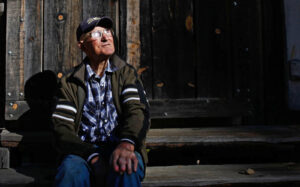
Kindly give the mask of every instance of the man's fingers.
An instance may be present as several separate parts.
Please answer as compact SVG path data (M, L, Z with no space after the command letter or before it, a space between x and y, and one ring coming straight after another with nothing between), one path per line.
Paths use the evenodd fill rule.
M128 158L127 161L127 173L130 174L132 173L132 162L130 158Z
M126 170L126 163L127 163L125 158L123 157L119 157L118 163L120 168L121 173L122 172L125 172Z
M118 163L117 164L119 157L119 155L113 155L112 160L112 164L115 171L115 172L119 172L119 168L120 170Z
M136 155L133 160L134 168L134 172L137 172L138 162L138 158L137 160Z

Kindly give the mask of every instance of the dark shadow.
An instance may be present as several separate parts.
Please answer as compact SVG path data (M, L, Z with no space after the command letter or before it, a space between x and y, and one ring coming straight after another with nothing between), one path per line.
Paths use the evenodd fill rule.
M56 75L54 72L48 70L36 74L26 81L24 91L25 89L25 99L30 109L24 113L17 121L18 125L17 133L23 136L22 140L19 144L15 154L10 155L14 156L18 158L12 158L12 165L19 166L31 164L50 163L55 163L56 159L56 152L53 146L53 135L51 121L51 116L55 106L56 102L56 95L58 88L57 80Z
M55 106L55 100L56 102L55 96L57 92L57 79L55 73L49 70L47 70L42 72L38 73L33 76L26 82L25 87L25 99L30 109L21 116L18 120L20 130L25 131L51 130L50 120L52 112Z
M51 121L51 116L56 104L56 97L58 86L56 75L54 72L47 70L36 74L26 81L24 91L25 89L25 99L30 109L24 113L17 121L18 125L17 133L23 136L22 140L16 148L12 150L11 166L15 168L19 172L35 179L35 183L40 181L45 182L51 182L53 180L56 164L57 153L53 145L53 135Z

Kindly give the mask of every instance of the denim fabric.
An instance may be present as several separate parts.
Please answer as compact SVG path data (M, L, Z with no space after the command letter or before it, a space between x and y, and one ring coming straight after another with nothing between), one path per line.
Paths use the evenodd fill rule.
M55 178L55 186L60 187L89 187L95 185L89 181L93 181L93 177L98 177L93 175L93 171L87 162L82 158L78 156L74 155L67 155L62 162L58 170L57 174ZM113 171L113 168L109 169L106 184L106 186L113 187L141 187L141 182L144 177L144 167L141 155L137 152L135 152L138 159L138 167L137 172L134 172L130 175L126 173L122 175ZM102 155L106 155L107 153L101 154ZM103 153L103 149L102 152Z
M55 178L55 186L58 187L89 187L90 185L90 174L91 170L88 164L85 160L78 156L74 155L67 155L64 159L59 168Z

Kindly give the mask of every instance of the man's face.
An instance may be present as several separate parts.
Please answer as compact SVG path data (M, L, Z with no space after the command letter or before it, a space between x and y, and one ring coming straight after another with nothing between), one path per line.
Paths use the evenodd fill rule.
M96 26L93 30L88 33L87 33L81 37L80 46L83 51L90 57L108 57L112 55L115 51L113 35L111 30L102 27Z

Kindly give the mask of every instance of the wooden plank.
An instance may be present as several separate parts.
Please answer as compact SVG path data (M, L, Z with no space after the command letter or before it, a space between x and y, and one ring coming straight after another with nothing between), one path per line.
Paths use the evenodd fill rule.
M0 90L2 90L0 93L0 98L2 98L1 105L3 106L5 101L6 95L6 89L5 85L6 81L6 53L6 16L0 16L0 55L0 61L4 63L0 63L0 74L2 75L2 79L0 79ZM0 114L3 116L5 112L5 107L1 107L0 110ZM4 8L7 4L2 3L3 7L3 11L6 9ZM2 127L5 125L2 123L0 123L0 127ZM3 118L4 117L0 118L3 119Z
M230 35L229 24L230 26L227 7L229 1L212 0L208 1L195 1L195 26L196 52L197 84L197 97L215 97L232 99L232 75L231 73L232 65L230 57L231 51Z
M12 0L7 2L6 30L6 80L5 78L6 84L6 100L18 100L19 96L20 88L25 85L21 77L23 77L24 43L24 28L24 22L21 22L21 19L24 19L24 12L25 8L24 4L24 0Z
M264 119L263 87L264 85L262 45L261 14L261 5L259 0L254 1L250 0L246 0L244 1L236 2L230 6L231 20L232 46L232 54L234 82L233 90L236 90L236 97L243 98L249 101L253 105L252 116L248 118L247 123L251 124L258 123L262 123Z
M11 168L7 169L1 169L0 172L0 186L28 186L33 185L35 180L34 179L33 177L30 177L26 175L19 173L15 170Z
M116 1L114 0L105 0L107 1L99 0L90 0L88 1L83 1L82 14L83 12L83 19L85 19L91 17L104 16L108 16L112 18L114 20L116 20ZM116 28L115 26L116 23L114 22L114 28Z
M138 0L127 0L127 23L126 27L127 51L127 62L137 69L139 68L140 64L140 58L141 54L140 47L140 1Z
M194 42L193 23L193 1L189 0L185 1L165 0L152 0L152 12L153 28L152 32L153 38L153 77L154 81L153 90L153 95L155 99L160 98L195 98L195 89L196 85L195 80Z
M193 118L210 117L230 117L245 116L249 115L248 112L248 108L250 107L247 102L243 103L239 101L222 99L216 98L202 98L198 99L188 99L166 100L150 100L150 110L152 119L159 118L190 118L195 117Z
M82 0L60 0L50 1L48 0L44 2L44 51L43 49L44 57L44 70L51 70L57 73L64 73L81 62L82 58L80 49L77 47L76 30L79 24L82 19Z
M119 1L119 10L120 20L119 18L120 23L120 27L119 34L120 32L119 39L119 54L122 59L127 59L127 39L126 35L127 21L127 0L121 0L123 1Z
M8 120L16 120L24 113L29 110L29 107L26 101L13 101L7 100L5 104L5 119Z
M284 64L286 56L285 51L285 42L286 38L285 34L285 15L283 1L263 0L265 1L261 1L262 5L263 19L263 23L262 27L263 33L263 49L264 53L263 56L264 60L263 60L265 79L264 89L265 99L265 112L266 119L265 121L269 124L279 124L283 122L292 119L286 119L285 115L281 115L286 111L286 102L285 97L286 91L285 80L288 80L286 72L287 69ZM298 115L294 117L298 120ZM285 1L286 4L289 1ZM292 102L295 104L298 102Z
M220 144L224 146L225 144L229 145L235 143L263 143L268 144L291 143L300 143L300 132L298 129L285 127L281 126L264 127L260 126L245 126L243 127L233 127L197 128L176 128L154 129L150 129L146 139L147 147L150 148L161 146L166 147L181 147L185 146L206 145L215 145Z
M153 68L152 57L152 22L151 1L141 1L140 4L140 29L141 37L140 35L141 45L141 62L139 71L138 71L141 76L144 86L148 98L151 99L153 98L152 91L153 82L152 75Z
M269 164L247 164L225 165L202 165L178 166L148 167L145 180L143 182L143 186L191 186L232 186L251 185L255 186L260 185L271 185L282 184L282 186L291 186L300 183L300 164L296 163L271 163ZM251 175L244 174L248 168L252 168L255 173Z
M25 8L25 16L24 20L25 24L25 40L24 67L24 78L25 84L27 80L35 74L42 71L42 56L43 22L43 1L37 0L32 0L30 1L26 1ZM23 94L19 96L22 101L24 97L24 94ZM25 92L24 87L25 85L22 85L23 93Z

